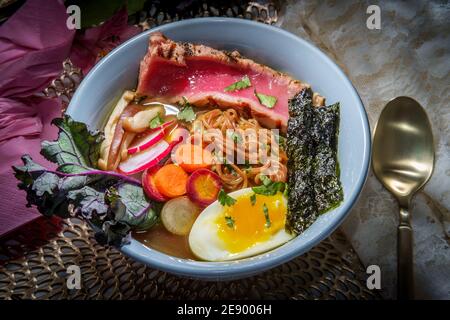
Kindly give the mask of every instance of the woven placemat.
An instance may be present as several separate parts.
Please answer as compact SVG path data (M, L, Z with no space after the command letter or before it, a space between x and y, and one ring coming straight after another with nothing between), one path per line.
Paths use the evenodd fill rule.
M283 265L250 278L228 282L212 282L193 280L172 275L150 268L123 255L115 247L104 247L96 242L93 232L85 222L77 218L63 219L41 217L0 240L0 299L381 299L380 293L366 289L366 273L358 257L343 234L339 230L305 254ZM144 29L185 18L204 16L228 16L252 19L270 24L277 22L280 5L278 1L218 1L212 6L203 1L181 1L179 6L171 6L155 0L147 5L145 9L130 18L130 23L138 25ZM84 75L67 60L63 66L63 73L42 93L49 97L60 97L65 108ZM77 265L81 270L81 290L67 289L67 267Z
M214 282L193 280L176 276L150 268L123 255L115 247L104 247L96 242L92 230L85 222L76 218L65 220L42 217L26 225L0 241L0 299L200 299L380 299L379 293L367 290L365 284L365 272L357 256L341 232L336 232L304 255L273 269L253 277L229 282ZM66 285L67 277L66 269L72 265L80 266L81 273L81 289L69 290Z

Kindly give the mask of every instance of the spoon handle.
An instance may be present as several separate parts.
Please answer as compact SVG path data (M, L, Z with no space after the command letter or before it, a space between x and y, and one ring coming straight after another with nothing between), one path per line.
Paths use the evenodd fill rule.
M413 231L410 223L410 219L408 209L400 208L400 222L398 228L398 299L403 300L410 299L414 299L414 290L413 267Z

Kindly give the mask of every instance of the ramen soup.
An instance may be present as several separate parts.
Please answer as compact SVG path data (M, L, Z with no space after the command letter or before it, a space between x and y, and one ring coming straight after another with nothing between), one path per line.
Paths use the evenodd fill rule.
M325 99L312 91L309 85L280 72L241 56L238 52L224 52L200 44L176 43L158 32L150 35L148 52L141 62L137 87L124 92L112 109L103 131L105 137L100 152L99 169L118 172L122 174L138 177L157 217L151 225L133 231L133 237L147 246L167 254L181 258L209 261L228 261L253 256L273 249L289 241L306 228L321 214L342 200L336 158L339 106L325 106Z

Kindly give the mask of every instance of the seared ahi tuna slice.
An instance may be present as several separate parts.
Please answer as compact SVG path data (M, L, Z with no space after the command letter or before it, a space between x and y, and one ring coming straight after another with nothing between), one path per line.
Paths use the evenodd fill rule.
M198 106L217 105L221 107L232 107L246 111L262 123L271 128L280 128L284 131L286 130L288 115L288 100L303 88L309 86L284 74L240 56L238 52L227 53L202 45L174 42L158 32L151 34L148 52L141 63L137 94L146 96L150 99L168 103L183 102L183 96L187 98L190 103ZM249 76L251 87L235 91L224 91L226 87L240 80L245 76ZM259 93L273 96L277 98L276 104L271 108L262 105L255 95L255 90Z

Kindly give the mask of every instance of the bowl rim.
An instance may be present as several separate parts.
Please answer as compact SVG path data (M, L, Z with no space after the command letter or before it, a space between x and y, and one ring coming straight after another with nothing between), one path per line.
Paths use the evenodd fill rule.
M138 41L143 37L148 38L149 34L153 32L176 28L194 24L227 23L237 24L245 28L259 28L264 31L271 32L301 43L318 56L340 76L354 100L358 102L357 106L361 111L364 140L363 157L363 171L357 179L353 192L349 194L342 204L342 212L336 221L323 228L304 245L278 255L273 255L269 253L277 251L284 246L253 257L240 260L224 262L208 262L177 258L147 247L143 244L131 238L129 243L119 248L121 252L134 259L152 267L174 274L205 280L226 280L242 278L256 274L272 268L289 261L298 256L308 251L326 238L340 225L347 216L360 195L368 175L371 151L371 143L370 126L367 114L362 101L357 91L349 79L336 63L317 47L305 40L285 30L278 27L240 18L212 17L204 17L183 20L170 23L150 29L138 34L117 47L97 63L83 80L74 95L66 111L69 115L78 102L81 92L94 74L115 55L133 42ZM144 248L145 253L141 252Z

